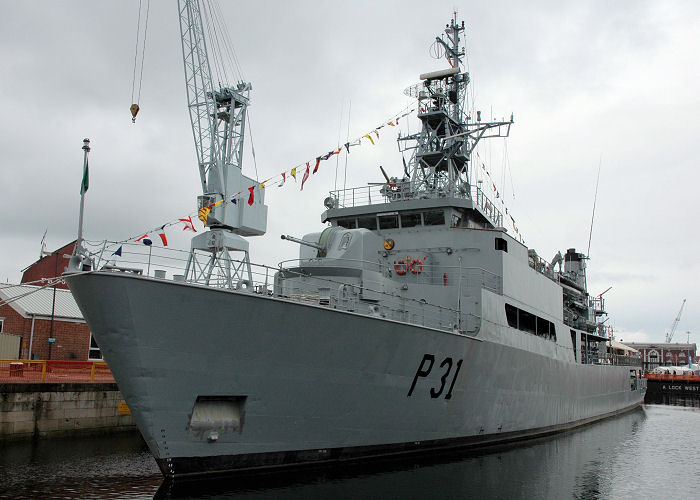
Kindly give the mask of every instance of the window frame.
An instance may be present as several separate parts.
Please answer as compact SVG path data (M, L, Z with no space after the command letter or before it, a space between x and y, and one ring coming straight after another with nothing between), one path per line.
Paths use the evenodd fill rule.
M104 361L104 358L100 348L93 336L91 331L90 333L90 340L88 348L88 360L93 361ZM98 358L92 356L94 350L99 352L100 357ZM93 348L93 340L95 346Z

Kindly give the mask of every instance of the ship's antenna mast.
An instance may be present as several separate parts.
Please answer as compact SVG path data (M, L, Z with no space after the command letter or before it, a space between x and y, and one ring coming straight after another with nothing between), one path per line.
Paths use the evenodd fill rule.
M264 192L257 188L258 182L241 174L247 108L252 84L241 81L232 86L220 83L215 89L209 58L207 38L215 40L212 47L217 50L220 39L227 40L227 35L222 37L215 31L225 29L217 19L218 10L209 0L178 0L180 31L188 105L203 194L198 197L198 209L205 209L207 231L193 238L186 273L187 280L230 288L239 285L241 281L252 281L248 252L248 242L242 237L265 234L267 209L264 203ZM252 188L251 203L233 203L232 198L243 192L247 193ZM230 258L229 251L242 252L243 256L238 264ZM198 262L198 254L204 254L204 262ZM219 81L226 78L225 70L218 77Z
M445 56L451 68L419 75L422 83L414 85L405 90L406 94L418 99L418 117L422 122L421 132L399 138L399 151L416 150L409 161L411 174L409 196L420 198L441 198L445 197L470 198L474 200L474 206L492 226L503 226L503 215L478 187L472 188L469 183L469 166L473 152L481 139L508 136L513 120L512 114L509 120L482 122L480 112L476 112L476 118L465 114L466 89L470 81L469 73L461 70L462 60L467 51L463 48L461 32L465 31L464 23L457 23L456 13L446 27L444 35L436 38L431 48L432 56L439 59Z

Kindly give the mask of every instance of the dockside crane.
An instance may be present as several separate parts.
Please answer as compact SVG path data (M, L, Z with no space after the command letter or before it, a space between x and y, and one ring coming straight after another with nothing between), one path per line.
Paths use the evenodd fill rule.
M681 317L685 303L686 303L686 299L683 299L683 301L680 309L674 321L673 322L669 331L666 335L666 343L670 343L672 339Z
M225 54L214 54L217 86L214 86L208 47L216 51L228 38L217 8L208 0L178 0L179 20L188 106L203 193L198 198L198 210L207 209L206 225L207 231L193 238L185 276L188 281L233 288L252 281L248 252L249 244L242 236L262 235L266 232L267 207L264 203L264 189L258 189L258 182L242 174L243 149L247 111L252 84L241 80L233 85L226 84ZM232 200L242 192L247 194L251 190L249 203L236 203ZM243 253L241 258L233 260L229 252Z

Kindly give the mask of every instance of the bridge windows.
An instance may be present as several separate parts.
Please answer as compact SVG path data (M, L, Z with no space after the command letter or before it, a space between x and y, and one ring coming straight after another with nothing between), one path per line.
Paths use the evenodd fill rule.
M551 322L526 311L520 309L506 303L505 308L506 318L509 326L534 335L556 341L556 330L555 325Z
M338 219L337 221L337 225L344 228L349 229L353 229L357 228L357 220L354 218L348 218L344 219Z
M394 213L389 215L382 215L378 217L379 221L379 229L394 229L399 227L398 214Z
M433 225L445 225L445 220L444 211L440 210L438 211L426 211L424 214L424 225L428 226Z
M340 218L335 220L335 225L348 229L364 228L371 230L387 230L401 228L407 228L419 226L432 226L445 224L445 214L444 210L430 210L423 212L394 213L389 214L375 215L374 214L355 217Z
M421 213L403 213L400 215L401 223L401 227L404 228L419 226L422 224L421 217Z
M357 228L363 228L371 230L377 230L377 220L375 216L366 216L362 217L357 217Z

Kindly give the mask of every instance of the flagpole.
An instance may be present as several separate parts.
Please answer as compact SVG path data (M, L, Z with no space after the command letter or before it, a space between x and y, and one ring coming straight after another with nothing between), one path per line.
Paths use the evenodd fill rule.
M83 176L83 180L81 184L81 196L79 218L78 238L77 240L75 254L81 253L83 237L83 224L84 204L85 192L87 191L88 169L88 154L90 150L90 140L86 137L83 141L84 161Z

